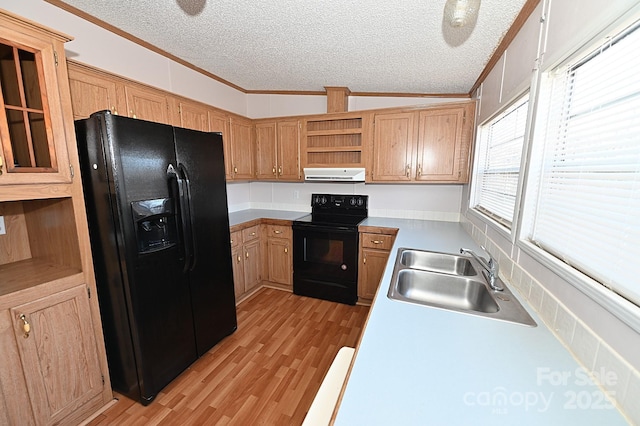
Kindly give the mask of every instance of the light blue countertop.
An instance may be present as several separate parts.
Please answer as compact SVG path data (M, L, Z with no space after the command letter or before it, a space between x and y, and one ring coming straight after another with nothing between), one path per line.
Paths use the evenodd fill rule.
M250 209L248 210L243 210L231 213L229 213L229 218L230 226L232 226L258 219L263 218L285 220L295 220L310 213L294 211L273 210L259 209Z
M336 425L594 425L627 424L623 416L616 410L573 358L513 287L511 289L539 325L535 328L454 312L396 301L387 298L397 251L401 247L456 253L464 246L483 253L459 223L378 218L368 218L362 225L400 228L359 346L336 419Z
M514 288L509 287L538 324L535 328L449 311L391 300L387 297L398 247L405 247L455 253L463 246L483 253L459 223L370 217L360 225L399 228L381 284L372 306L335 421L336 425L608 425L627 424L624 418L611 404L604 395ZM305 216L304 212L287 212L267 210L248 210L230 214L231 225L263 217L290 220Z

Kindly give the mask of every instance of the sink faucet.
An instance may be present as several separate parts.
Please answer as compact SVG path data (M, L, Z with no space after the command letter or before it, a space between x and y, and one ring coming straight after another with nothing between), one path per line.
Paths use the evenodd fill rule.
M461 254L470 254L473 258L477 260L485 270L488 283L491 289L495 291L502 291L504 290L501 286L497 284L497 279L499 271L499 266L497 262L485 248L481 246L482 249L489 254L489 261L483 258L478 256L475 252L470 249L463 248L459 249Z

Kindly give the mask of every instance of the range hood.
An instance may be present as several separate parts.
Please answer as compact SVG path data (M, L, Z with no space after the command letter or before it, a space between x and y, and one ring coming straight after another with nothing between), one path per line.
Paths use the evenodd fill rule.
M365 168L304 168L305 181L313 182L311 181L347 182L365 182Z

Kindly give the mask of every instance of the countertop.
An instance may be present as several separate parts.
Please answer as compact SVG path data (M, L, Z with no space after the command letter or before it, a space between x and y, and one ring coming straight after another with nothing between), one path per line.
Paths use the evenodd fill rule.
M361 225L400 228L361 340L335 421L335 425L480 425L484 424L533 425L604 425L627 424L624 418L604 396L603 392L588 378L586 373L512 286L508 286L539 325L535 328L454 312L396 301L387 298L397 251L401 247L456 253L464 246L483 253L459 223L378 218L369 218Z
M248 209L250 210L245 210L229 213L229 224L232 226L258 219L264 218L268 219L289 220L295 220L310 213L295 211L272 210L260 209Z
M370 217L360 225L399 229L381 284L373 303L335 421L335 425L497 425L605 425L627 424L623 416L615 409L576 361L539 318L513 286L508 286L539 325L535 328L454 312L396 301L387 298L397 251L401 247L456 253L464 246L483 253L459 223ZM307 213L267 210L247 210L230 214L231 225L261 218L293 220Z

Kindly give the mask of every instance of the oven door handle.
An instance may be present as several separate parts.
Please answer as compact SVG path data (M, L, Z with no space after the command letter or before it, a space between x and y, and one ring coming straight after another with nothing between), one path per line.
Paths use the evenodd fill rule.
M293 230L318 232L339 233L358 233L358 229L353 227L341 226L336 226L332 225L328 226L322 225L300 224L295 224L291 225Z

